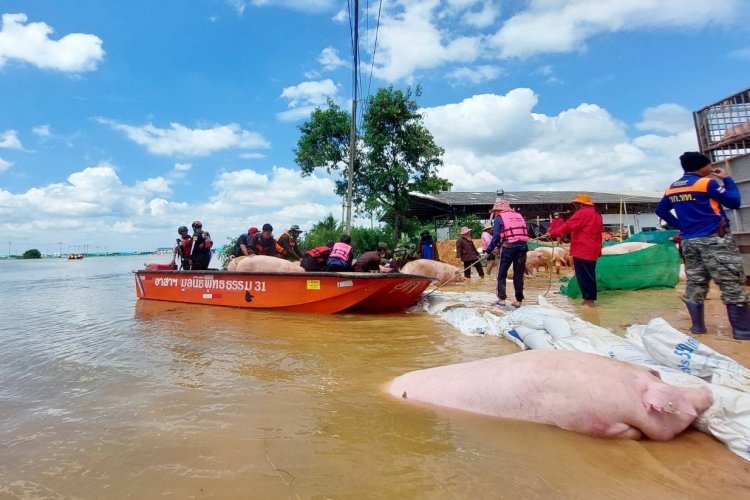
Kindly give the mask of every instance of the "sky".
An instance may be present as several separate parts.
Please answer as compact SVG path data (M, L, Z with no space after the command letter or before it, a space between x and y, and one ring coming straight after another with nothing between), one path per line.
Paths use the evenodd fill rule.
M329 97L347 111L351 108L352 82L350 5L341 0L131 0L127 2L92 0L1 0L0 5L0 207L0 256L36 248L45 253L77 251L137 251L169 246L177 236L177 227L199 219L219 245L252 227L271 222L277 235L294 223L306 230L329 214L342 218L342 200L334 195L334 180L323 170L303 178L293 158L302 122ZM360 0L360 72L362 100L384 87L423 89L418 101L425 125L445 152L438 174L452 182L454 191L584 190L605 192L660 191L680 174L678 155L698 148L691 112L750 86L750 11L747 0L526 0Z

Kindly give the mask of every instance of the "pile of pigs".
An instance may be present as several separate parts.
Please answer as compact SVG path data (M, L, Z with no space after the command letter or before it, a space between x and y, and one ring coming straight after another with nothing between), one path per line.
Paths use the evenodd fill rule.
M392 395L407 401L418 401L487 415L544 423L595 436L615 438L669 440L691 425L725 443L735 454L750 462L750 370L673 328L659 317L644 325L632 325L622 337L552 306L539 296L539 305L524 306L506 313L497 308L487 307L494 295L482 292L461 293L436 291L425 295L411 312L424 311L437 315L468 335L497 335L515 343L522 351L515 354L410 372L394 379L387 389Z

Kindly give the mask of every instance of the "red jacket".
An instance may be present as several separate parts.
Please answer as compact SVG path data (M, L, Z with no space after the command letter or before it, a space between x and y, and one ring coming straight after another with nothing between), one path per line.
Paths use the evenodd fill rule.
M558 227L549 231L550 236L554 238L563 236L564 234L571 233L571 241L570 256L586 260L596 261L601 254L602 244L602 235L603 223L601 215L597 212L593 206L582 205L565 223Z

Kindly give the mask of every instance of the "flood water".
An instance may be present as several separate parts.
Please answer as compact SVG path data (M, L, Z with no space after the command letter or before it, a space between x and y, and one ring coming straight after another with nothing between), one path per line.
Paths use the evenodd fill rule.
M667 443L599 440L552 427L406 404L383 393L386 382L406 371L516 352L516 346L498 337L467 336L428 313L377 315L311 315L257 311L136 300L131 270L156 257L136 257L0 262L3 311L0 330L0 498L653 498L713 498L721 495L750 496L750 466L711 437L692 429ZM576 303L554 293L554 283L547 296L553 303L621 333L624 326L662 315L680 329L688 325L677 290L602 294L598 309L581 311ZM750 347L730 340L726 319L714 298L709 308L707 344L750 365ZM493 291L495 276L443 289ZM528 303L547 291L548 279L540 275L529 282Z

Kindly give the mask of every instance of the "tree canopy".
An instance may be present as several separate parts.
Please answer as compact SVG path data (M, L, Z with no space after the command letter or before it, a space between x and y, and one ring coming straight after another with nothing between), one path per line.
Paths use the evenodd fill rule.
M353 202L359 211L377 212L380 217L391 225L393 241L398 241L404 216L409 207L409 191L415 191L429 194L451 189L451 183L437 175L437 169L442 163L443 150L435 143L431 133L424 125L415 98L422 94L419 86L414 92L409 88L405 92L391 87L379 89L365 104L357 157L355 161L353 183ZM346 170L348 163L351 116L329 99L327 110L316 109L305 123L299 127L301 134L295 153L295 161L300 167L303 175L309 175L317 168L325 168L328 173L339 171L342 175L336 182L336 195L345 196L347 187Z
M411 97L418 97L421 93L419 86L414 93L409 89L403 92L392 87L381 89L369 98L363 118L363 141L366 146L366 166L360 170L355 178L357 190L362 194L367 208L383 207L390 215L395 239L400 235L401 220L409 207L409 191L415 191L429 194L450 189L451 185L447 180L437 176L437 167L441 166L444 150L435 144L432 135L424 125L416 101Z
M22 255L21 259L41 259L42 256L40 251L39 250L34 248L35 249L30 249L25 251Z
M346 173L349 159L349 149L351 122L351 115L343 110L329 98L326 109L316 108L311 114L310 118L298 127L301 134L294 152L295 156L295 161L300 168L303 176L310 176L316 168L324 168L328 174L339 172L342 176L335 181L336 185L336 194L342 197L346 195L347 187Z

